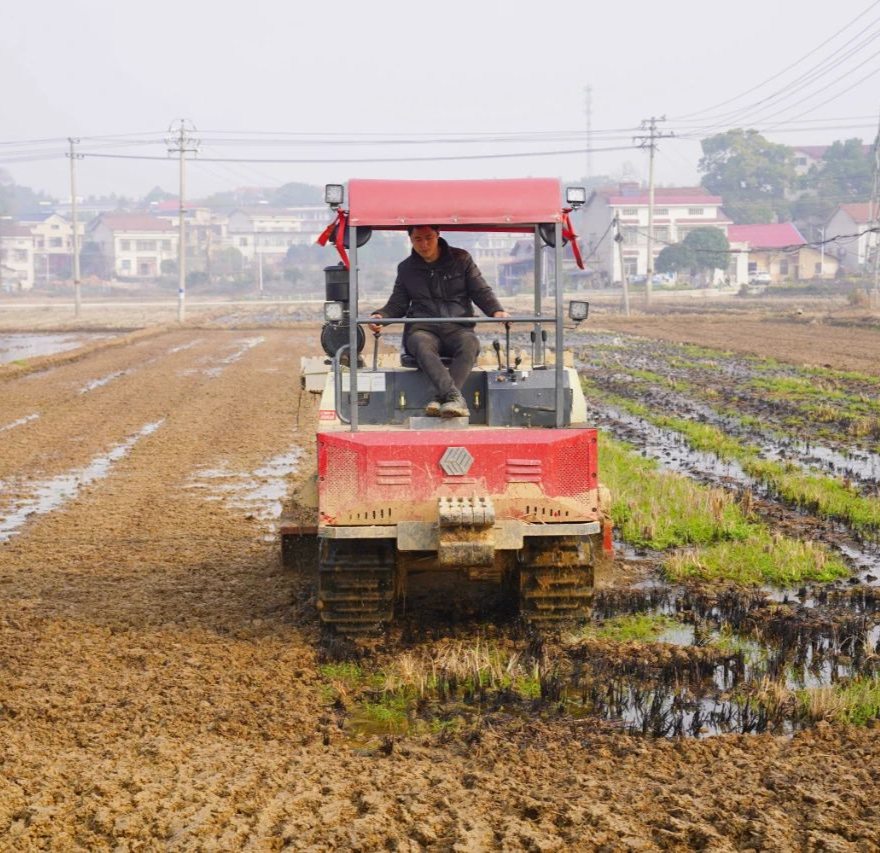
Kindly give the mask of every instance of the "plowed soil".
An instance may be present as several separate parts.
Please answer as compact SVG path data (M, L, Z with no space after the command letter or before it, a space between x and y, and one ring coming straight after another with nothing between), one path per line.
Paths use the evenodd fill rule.
M379 749L358 749L337 724L322 687L321 652L312 575L283 568L270 524L219 488L216 471L249 472L258 485L267 461L301 447L301 475L313 465L314 404L299 393L299 356L315 352L314 330L173 330L91 353L82 359L0 381L0 427L31 418L0 433L0 517L6 516L41 484L88 466L127 442L102 477L86 481L50 513L36 509L0 548L0 849L7 850L585 850L880 850L880 743L876 728L846 730L822 725L791 737L723 736L702 740L640 739L590 721L496 716L465 735L402 737ZM880 336L874 336L874 369L880 361ZM89 383L115 374L114 378L81 394Z
M605 329L682 343L686 343L777 359L785 362L861 372L873 375L880 375L880 317L870 315L852 316L843 315L833 316L799 314L790 310L787 316L733 316L722 313L707 315L642 315L629 318L611 315L601 315L590 325Z

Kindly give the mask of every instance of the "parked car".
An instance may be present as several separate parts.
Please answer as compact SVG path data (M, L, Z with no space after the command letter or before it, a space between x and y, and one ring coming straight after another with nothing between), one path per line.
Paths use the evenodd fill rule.
M756 272L751 275L749 280L751 284L771 284L771 277L769 272Z

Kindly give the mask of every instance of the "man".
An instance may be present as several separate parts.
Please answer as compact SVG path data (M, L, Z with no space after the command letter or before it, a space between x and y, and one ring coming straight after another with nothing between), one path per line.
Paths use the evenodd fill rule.
M508 317L468 252L459 248L450 247L435 225L419 225L407 228L413 248L411 255L398 265L398 272L392 294L385 306L372 314L372 318L423 317L474 317L473 302L490 317ZM408 324L404 333L404 349L413 356L436 390L436 395L426 408L427 416L468 417L470 413L461 390L475 363L479 350L479 342L471 324ZM451 357L449 369L441 362L441 355ZM381 332L381 326L374 324L369 327L374 332Z

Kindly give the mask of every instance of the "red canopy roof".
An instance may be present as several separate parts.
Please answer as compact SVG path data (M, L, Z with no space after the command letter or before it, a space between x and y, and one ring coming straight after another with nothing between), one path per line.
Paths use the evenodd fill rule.
M433 224L467 230L467 226L493 226L499 230L532 230L522 226L562 221L560 181L552 178L527 178L529 179L424 181L418 180L351 180L349 184L349 220L352 225L388 228L404 228L410 225Z

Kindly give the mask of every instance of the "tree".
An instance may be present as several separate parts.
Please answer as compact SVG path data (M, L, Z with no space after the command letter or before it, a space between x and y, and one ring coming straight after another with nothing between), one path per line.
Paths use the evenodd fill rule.
M178 198L178 196L168 192L164 191L161 187L157 185L148 193L144 197L143 201L147 204L153 202L170 201Z
M323 201L323 190L317 186L295 182L290 182L274 190L269 200L271 205L278 207L286 207L319 204Z
M697 268L696 256L692 247L683 243L677 243L664 247L658 256L656 263L656 271L662 273L668 273L691 272Z
M172 259L163 259L160 264L160 274L165 275L176 275L178 272L178 264L176 260Z
M709 273L716 269L726 270L729 263L729 241L721 230L711 227L702 227L695 229L686 235L682 245L692 251L694 256L696 269Z
M861 139L853 138L843 141L835 141L826 151L821 162L812 166L809 172L801 178L801 188L807 191L793 206L793 211L799 220L806 220L811 224L822 224L839 204L867 199L871 195L873 178L873 156L867 151Z
M737 223L770 222L773 218L786 219L791 215L785 193L796 186L793 149L788 146L770 142L755 130L734 129L702 140L703 156L699 162L699 169L703 176L702 183L713 193L722 196L725 210Z

